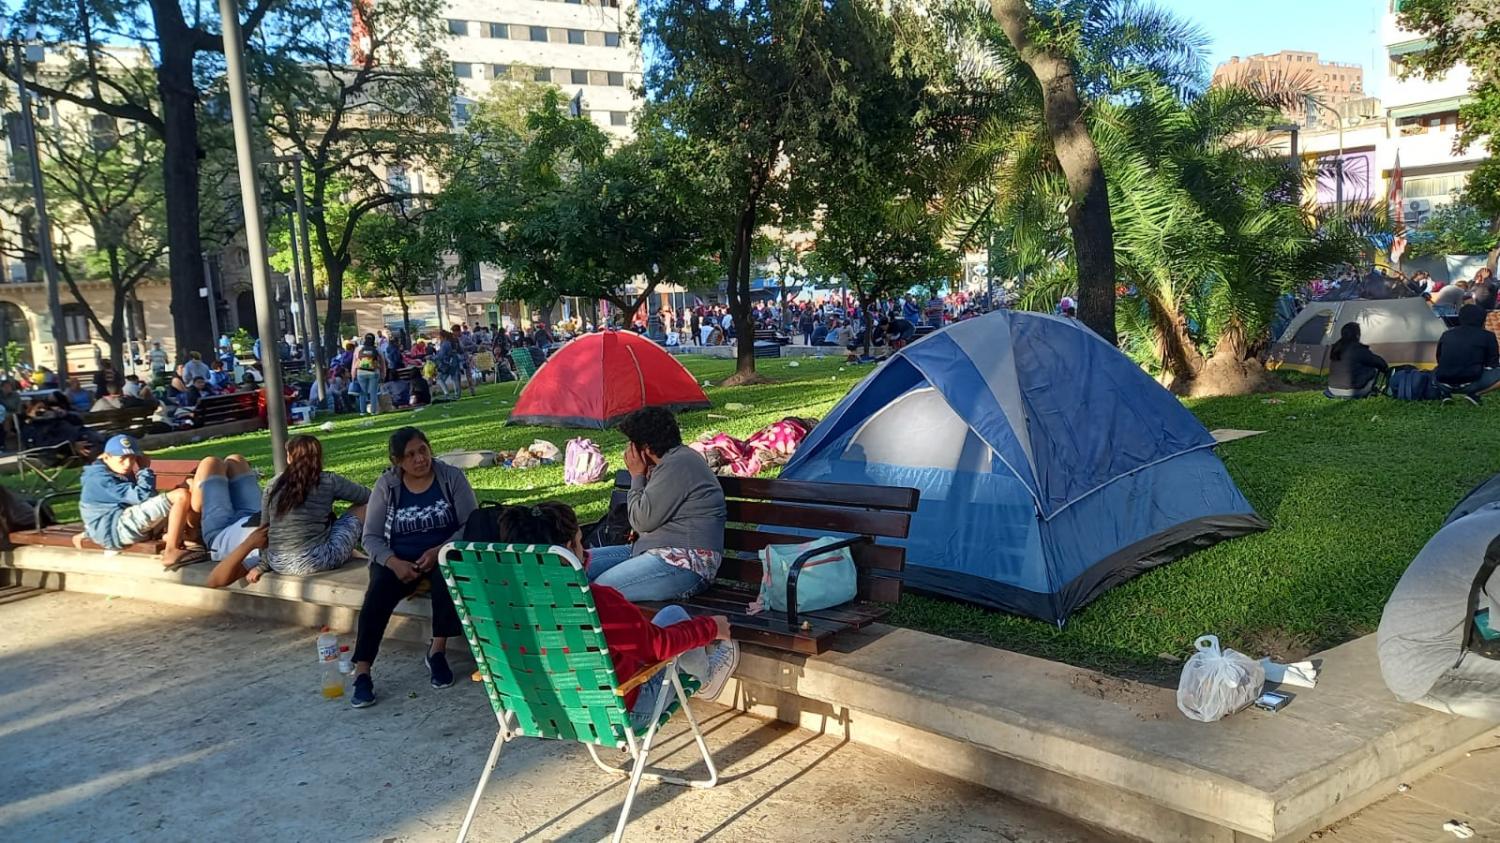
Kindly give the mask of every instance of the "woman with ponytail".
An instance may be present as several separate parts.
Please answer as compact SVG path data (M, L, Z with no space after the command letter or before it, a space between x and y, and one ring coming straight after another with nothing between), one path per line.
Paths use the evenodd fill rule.
M287 442L287 468L266 487L262 509L269 526L266 562L273 571L286 574L304 575L338 568L348 561L362 533L366 505L371 494L368 489L337 474L324 471L322 446L317 437L297 434ZM336 501L352 504L342 515L335 515L334 508Z

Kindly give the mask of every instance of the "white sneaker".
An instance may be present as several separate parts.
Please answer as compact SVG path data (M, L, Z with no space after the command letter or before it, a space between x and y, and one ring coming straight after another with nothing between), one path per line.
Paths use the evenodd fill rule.
M722 692L731 676L737 668L740 656L740 645L735 641L720 641L708 655L708 674L701 678L701 686L696 696L706 700L715 700Z

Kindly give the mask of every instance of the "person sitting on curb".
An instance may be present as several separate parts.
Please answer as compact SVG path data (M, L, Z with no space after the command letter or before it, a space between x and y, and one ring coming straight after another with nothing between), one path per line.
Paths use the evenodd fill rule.
M339 568L350 560L361 538L370 489L324 469L321 440L309 435L297 435L288 440L286 470L267 485L261 509L266 515L269 532L266 562L271 571L291 575L306 575ZM340 501L352 505L340 515L335 513L334 505Z
M120 433L107 441L100 456L83 470L80 509L87 536L104 549L113 550L165 534L165 547L162 556L163 567L172 568L185 562L184 536L190 504L190 491L183 486L158 495L155 474L150 467L150 458L142 452L133 437Z
M462 634L459 617L437 564L438 552L445 543L461 538L466 521L478 506L474 492L464 472L434 459L426 435L414 426L394 430L387 445L391 464L371 492L362 543L371 558L369 583L358 617L356 643L353 654L355 670L351 703L357 709L376 704L371 669L387 626L396 606L426 582L430 590L433 638L424 659L433 688L450 688L454 678L445 656L447 639Z
M700 680L698 698L712 700L718 697L739 663L740 645L730 640L729 620L723 615L692 617L680 606L665 606L649 619L618 590L594 582L590 589L618 681L623 682L648 666L680 656L678 664L682 671ZM498 519L499 540L506 543L565 547L588 566L576 514L569 506L555 501L535 505L508 506ZM664 669L624 697L633 728L647 728L660 694L672 692Z
M631 601L660 601L676 599L702 591L713 579L722 560L727 506L720 482L700 454L683 445L677 420L668 409L650 406L633 412L620 422L619 429L629 441L623 461L632 478L627 507L631 527L638 535L633 544L598 548L592 552L589 580L616 589Z

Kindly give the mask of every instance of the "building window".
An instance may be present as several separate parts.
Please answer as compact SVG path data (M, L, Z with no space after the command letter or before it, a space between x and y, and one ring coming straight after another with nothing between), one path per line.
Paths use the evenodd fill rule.
M470 109L470 104L463 101L455 101L453 109L453 118L455 126L461 126L467 124L471 118Z
M612 71L607 74L607 82L608 86L621 87L625 85L624 73Z
M455 76L462 78L473 78L473 65L469 63L454 62L452 66Z
M87 311L83 305L76 303L62 305L61 312L64 340L65 344L70 345L88 344L90 340L90 332Z
M570 71L571 83L575 85L588 85L588 70L574 69Z
M456 36L467 36L469 33L468 21L448 19L448 29L450 34Z
M491 66L491 75L492 79L501 79L510 77L510 66L505 64L495 64Z
M504 23L488 23L486 29L489 38L500 39L507 39L509 36L508 29L508 25Z
M534 81L546 83L552 81L552 76L550 68L538 68L534 70L533 77Z
M620 47L620 34L617 32L604 32L604 45L607 47Z
M615 126L628 126L628 113L624 111L609 111L610 125Z
M19 306L11 302L0 302L0 353L7 355L0 362L8 366L31 362L31 346L29 324L24 313ZM20 348L20 359L9 359L8 354L8 347L12 342Z
M541 42L545 43L549 40L547 27L543 26L529 26L529 40L535 42Z
M585 45L585 36L583 30L573 29L567 29L567 43L573 45Z
M583 0L565 0L565 2L572 4L581 4Z

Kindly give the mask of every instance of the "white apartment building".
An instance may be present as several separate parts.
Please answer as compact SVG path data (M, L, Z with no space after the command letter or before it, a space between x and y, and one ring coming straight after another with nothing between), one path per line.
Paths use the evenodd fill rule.
M1421 34L1401 29L1397 16L1402 0L1390 0L1381 30L1388 58L1382 71L1382 98L1387 111L1388 140L1378 148L1376 165L1388 180L1399 153L1404 183L1403 193L1405 217L1408 225L1425 217L1433 208L1452 201L1463 189L1470 173L1486 156L1479 142L1462 149L1455 149L1459 106L1467 99L1471 80L1468 68L1460 65L1440 79L1427 80L1418 76L1400 77L1405 59L1429 47Z
M570 99L581 92L583 111L598 125L616 137L629 136L633 114L641 105L642 61L633 30L633 3L617 0L450 0L447 12L450 37L444 45L467 98L479 98L494 79L528 78L557 85ZM459 100L455 116L462 121L468 102Z

